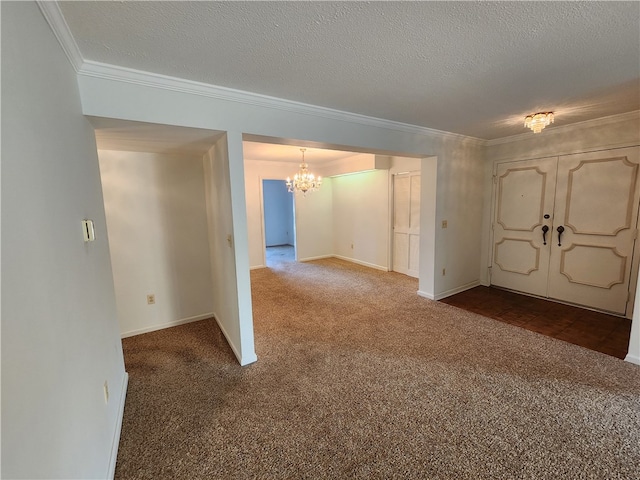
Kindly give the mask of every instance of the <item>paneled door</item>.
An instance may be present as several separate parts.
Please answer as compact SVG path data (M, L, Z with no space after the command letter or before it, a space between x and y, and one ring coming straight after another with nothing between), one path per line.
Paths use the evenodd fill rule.
M420 172L411 172L404 174L396 174L393 178L393 270L417 278L419 274L420 202Z
M491 283L498 286L620 314L626 314L630 285L633 253L637 231L639 193L638 182L639 147L632 147L584 154L568 155L555 158L498 164L495 177L496 185L493 257Z
M558 165L558 181L556 189L556 204L549 281L549 297L621 314L625 314L628 297L633 252L637 230L638 202L638 148L631 148L562 157Z
M551 229L554 205L557 165L557 157L548 159L503 163L498 165L494 179L496 186L493 262L491 277L492 284L540 296L547 296Z

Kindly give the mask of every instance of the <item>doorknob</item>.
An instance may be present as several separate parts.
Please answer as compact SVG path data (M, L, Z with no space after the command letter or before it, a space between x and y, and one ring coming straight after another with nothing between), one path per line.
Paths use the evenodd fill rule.
M559 226L557 227L558 237L558 246L561 246L561 238L562 234L564 231L565 230L563 226Z
M547 244L546 239L546 235L549 230L549 227L546 225L545 224L542 228L543 238L543 245L545 245Z

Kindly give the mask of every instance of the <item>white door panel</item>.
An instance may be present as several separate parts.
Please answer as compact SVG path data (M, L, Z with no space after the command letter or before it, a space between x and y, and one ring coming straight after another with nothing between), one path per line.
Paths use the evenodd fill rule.
M550 262L549 297L621 314L625 313L628 294L637 217L638 199L637 179L638 175L638 148L618 150L567 156L559 161L554 236L554 242ZM559 241L558 226L564 229Z
M494 224L494 241L493 262L491 279L492 284L546 297L550 249L549 232L543 238L543 227L551 228L557 165L557 158L548 159L531 161L502 163L497 166L495 178L496 184L496 200Z
M393 270L417 278L419 274L419 243L420 221L420 172L412 172L408 174L393 175L393 210L394 214L393 223Z

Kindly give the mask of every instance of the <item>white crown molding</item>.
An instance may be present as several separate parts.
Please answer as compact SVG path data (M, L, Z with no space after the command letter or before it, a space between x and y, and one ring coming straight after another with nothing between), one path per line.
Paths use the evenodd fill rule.
M202 96L319 117L420 135L464 141L481 146L491 146L516 142L531 137L532 133L526 133L489 140L378 118L303 103L184 79L86 60L82 56L80 50L56 1L37 0L36 2L73 67L78 75L107 79ZM564 132L593 125L603 125L637 118L640 114L640 110L554 127L549 132Z
M580 122L549 128L549 130L545 130L545 133L551 134L556 133L567 133L567 131L575 130L585 128L592 126L601 126L640 118L640 109L628 112L594 119L587 120ZM525 139L530 139L534 133L530 132L526 132L521 134L489 140L484 143L487 147L521 141Z
M57 2L58 1L46 1L38 0L37 3L43 15L50 26L53 32L75 71L79 72L84 61L79 48L72 35Z
M394 130L408 133L469 141L482 145L486 145L486 140L414 125L347 112L249 92L173 77L92 61L84 61L78 73L82 76L99 78L118 81L207 97L262 107L275 109L369 126Z
M434 129L327 108L259 94L173 77L83 59L80 50L56 1L37 0L38 5L77 74L89 77L101 78L202 96L308 115L414 134L465 141L480 145L486 145L486 140Z

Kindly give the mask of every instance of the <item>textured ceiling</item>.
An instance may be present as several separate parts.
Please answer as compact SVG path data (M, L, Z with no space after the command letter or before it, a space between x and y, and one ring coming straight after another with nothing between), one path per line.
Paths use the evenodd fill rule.
M411 124L488 139L523 133L522 121L525 114L553 109L559 125L640 109L640 2L60 2L60 7L84 59L127 67Z

